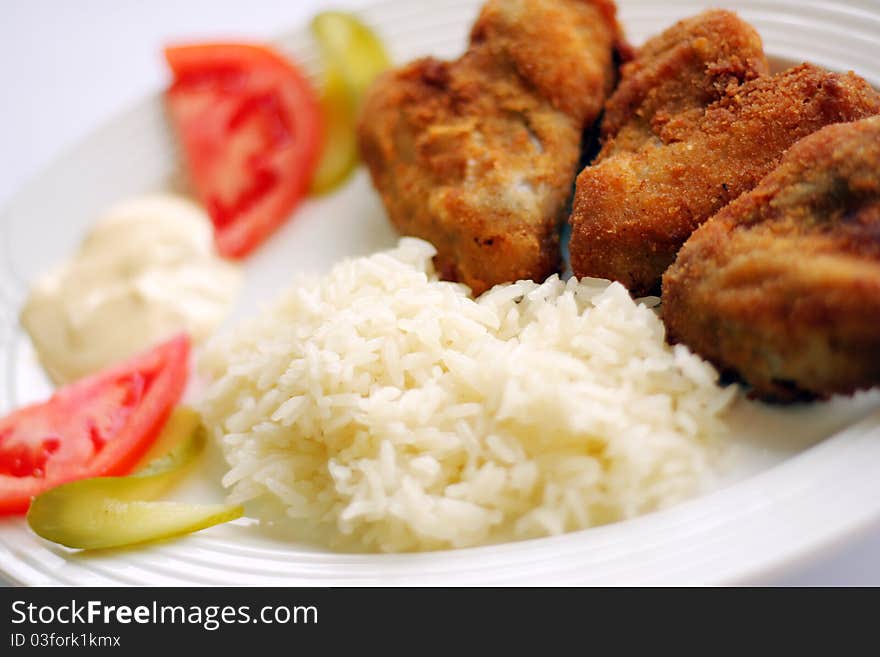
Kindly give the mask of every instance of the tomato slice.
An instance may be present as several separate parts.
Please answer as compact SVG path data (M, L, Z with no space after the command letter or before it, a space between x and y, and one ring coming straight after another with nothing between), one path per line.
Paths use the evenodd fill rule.
M183 145L190 173L198 195L214 222L216 244L221 255L237 258L247 255L286 220L309 189L321 149L322 125L317 95L303 74L291 63L270 49L254 45L225 43L173 47L166 49L165 55L175 78L167 94L170 115Z
M0 515L26 512L32 497L63 483L87 477L125 474L132 469L159 434L171 411L183 392L188 374L189 338L183 334L119 365L61 388L46 402L25 407L0 420Z

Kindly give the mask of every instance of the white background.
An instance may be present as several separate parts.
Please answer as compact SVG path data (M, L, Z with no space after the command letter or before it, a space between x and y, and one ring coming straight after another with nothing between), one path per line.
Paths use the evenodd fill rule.
M3 89L0 104L0 205L4 204L17 188L67 146L86 136L91 129L147 94L160 90L168 79L161 56L162 44L196 38L268 38L306 20L314 12L330 5L320 0L0 0L0 83ZM764 584L819 585L880 585L880 525L862 537L816 557L808 563L795 565L783 579L766 580ZM357 7L363 0L336 1L333 7Z

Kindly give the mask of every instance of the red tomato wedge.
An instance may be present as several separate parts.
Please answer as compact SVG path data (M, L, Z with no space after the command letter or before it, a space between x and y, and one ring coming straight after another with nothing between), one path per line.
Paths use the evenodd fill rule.
M320 156L322 137L322 125L317 95L303 74L291 63L270 49L254 45L228 43L180 46L166 49L165 56L174 74L174 81L167 94L167 102L177 134L183 145L190 174L199 197L214 222L216 244L221 255L235 259L247 255L287 219L308 190Z
M0 514L25 513L32 497L63 483L88 477L122 475L128 473L157 437L184 389L188 374L189 338L181 335L114 367L61 388L47 401L25 407L0 420Z

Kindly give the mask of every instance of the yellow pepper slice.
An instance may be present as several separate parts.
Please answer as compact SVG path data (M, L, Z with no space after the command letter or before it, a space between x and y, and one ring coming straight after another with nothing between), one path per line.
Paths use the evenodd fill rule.
M157 445L176 444L165 455L154 459L136 473L126 477L99 477L66 483L41 494L32 501L27 520L33 531L42 537L71 548L90 549L120 547L189 533L240 517L244 513L241 506L221 504L208 505L153 501L182 476L204 449L206 436L198 414L190 408L180 407L175 410L157 441Z
M351 14L328 10L315 16L311 24L311 29L318 42L324 64L324 75L321 103L325 124L325 141L324 150L312 183L312 193L321 194L330 191L346 180L357 165L358 153L355 132L357 117L364 94L377 75L389 67L390 61L380 40L369 28Z

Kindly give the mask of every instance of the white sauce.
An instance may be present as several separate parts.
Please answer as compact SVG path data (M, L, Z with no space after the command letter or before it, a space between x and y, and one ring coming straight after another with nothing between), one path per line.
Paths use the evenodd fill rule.
M135 354L180 331L187 331L195 342L207 338L226 315L242 284L238 268L216 256L210 220L197 204L171 195L154 195L130 200L113 207L93 228L73 258L41 278L33 288L21 314L21 322L29 334L46 370L57 383L74 380Z

